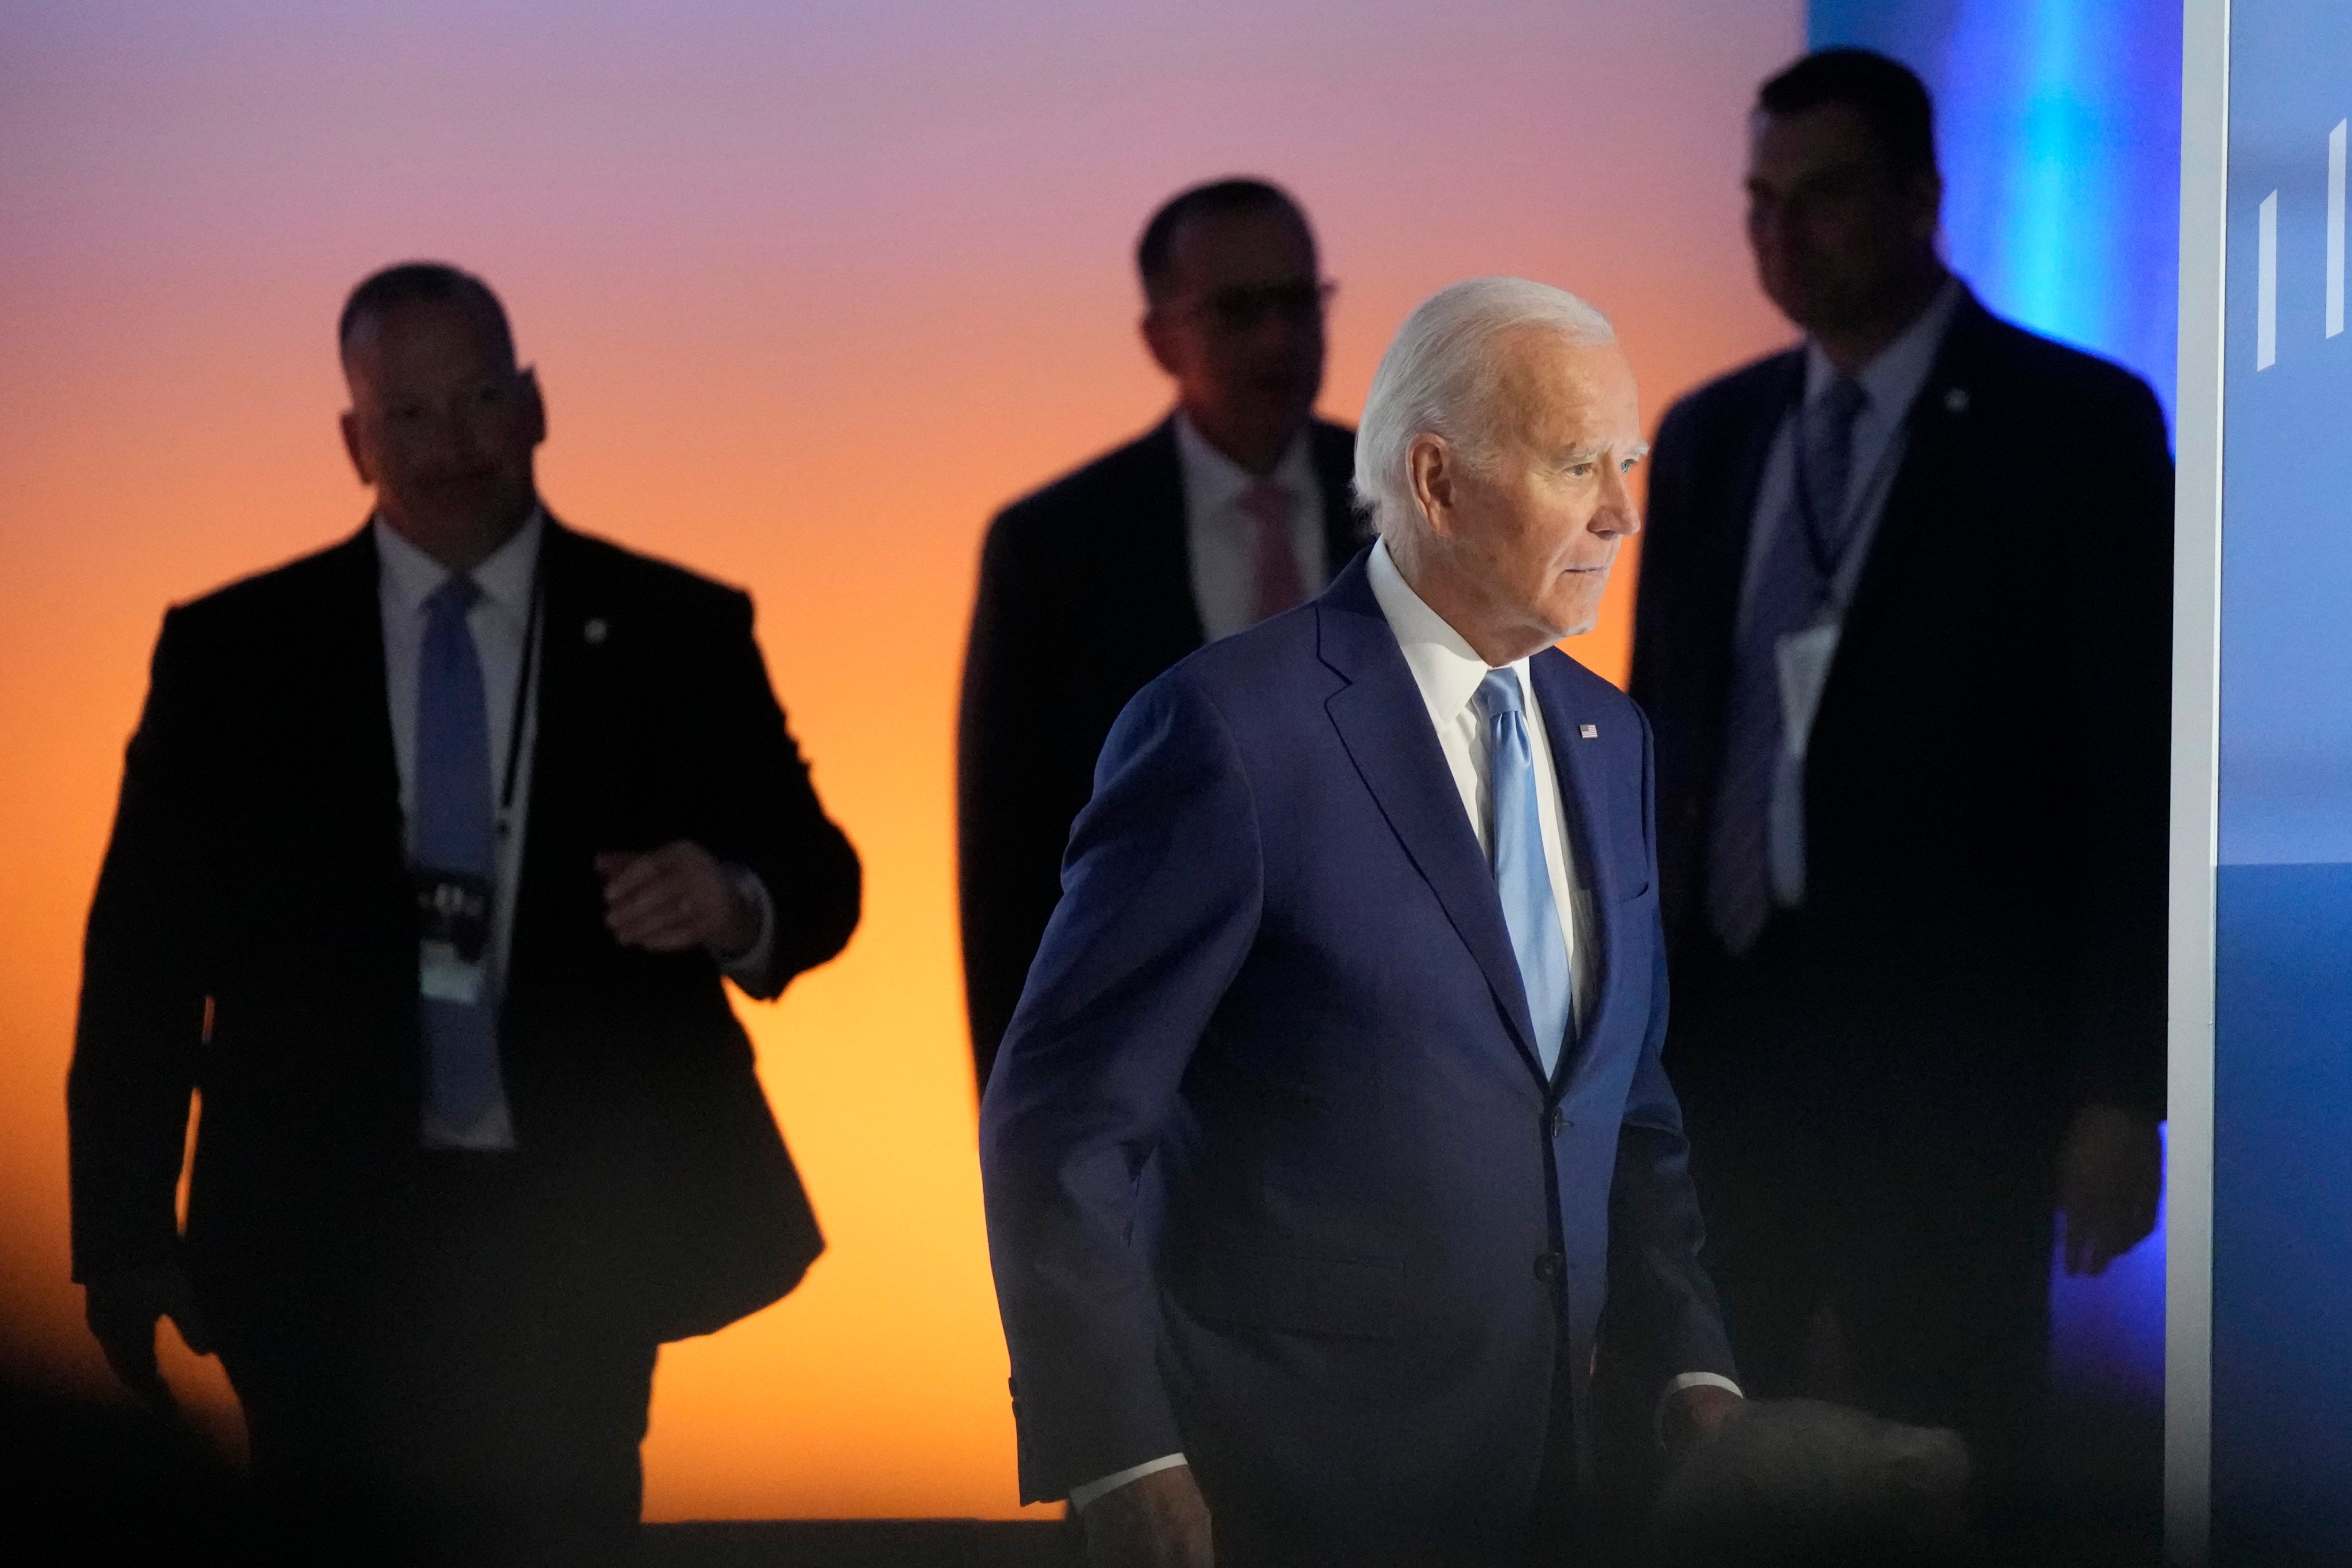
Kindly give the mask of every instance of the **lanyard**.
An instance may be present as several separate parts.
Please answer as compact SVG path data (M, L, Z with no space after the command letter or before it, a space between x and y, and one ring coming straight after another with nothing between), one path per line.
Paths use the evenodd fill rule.
M541 626L543 592L541 566L534 563L522 655L519 668L509 725L509 734L499 794L499 816L501 831L512 807L526 720L533 705L532 679Z
M1801 394L1790 426L1795 497L1801 529L1812 565L1827 590L1828 605L1841 616L1851 595L1864 553L1855 530L1856 514L1882 490L1907 443L1901 428L1891 434L1881 448L1860 487L1850 489L1843 501L1842 515L1833 521L1845 524L1845 549L1834 552L1814 510L1806 450L1807 402ZM1852 431L1847 437L1851 455Z

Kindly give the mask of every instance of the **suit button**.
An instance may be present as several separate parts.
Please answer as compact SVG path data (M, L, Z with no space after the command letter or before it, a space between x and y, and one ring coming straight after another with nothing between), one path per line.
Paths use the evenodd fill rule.
M1546 1126L1549 1135L1554 1138L1559 1137L1567 1128L1568 1122L1563 1107L1555 1105L1550 1110L1546 1120Z
M1559 1276L1564 1267L1564 1257L1559 1251L1546 1251L1537 1257L1534 1262L1534 1276L1539 1282L1549 1283Z

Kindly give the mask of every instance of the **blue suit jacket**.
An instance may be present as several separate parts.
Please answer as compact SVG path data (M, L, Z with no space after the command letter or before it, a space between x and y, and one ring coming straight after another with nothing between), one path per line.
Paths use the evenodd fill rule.
M1181 1447L1209 1497L1222 1542L1292 1525L1329 1544L1344 1532L1410 1555L1416 1537L1456 1552L1531 1517L1558 1355L1569 1356L1577 1427L1587 1431L1588 1373L1605 1310L1612 1352L1656 1375L1731 1367L1705 1274L1678 1109L1660 1064L1667 997L1657 908L1646 722L1631 700L1555 650L1532 661L1580 875L1591 887L1599 979L1580 1042L1546 1082L1497 893L1409 668L1357 557L1318 600L1195 653L1138 694L1111 732L1065 861L1064 889L984 1097L982 1131L990 1245L1013 1364L1024 1500L1039 1500Z

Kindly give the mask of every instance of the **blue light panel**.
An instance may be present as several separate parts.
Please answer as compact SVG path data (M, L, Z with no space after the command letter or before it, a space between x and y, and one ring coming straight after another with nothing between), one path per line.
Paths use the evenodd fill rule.
M1813 0L1810 30L1811 45L1861 44L1902 59L1925 78L1937 101L1948 258L1997 311L2041 332L2120 362L2150 381L2170 414L2175 369L2181 9L2175 0Z
M1812 0L1810 45L1869 47L1906 62L1926 80L1936 100L1948 259L1994 310L2033 330L2123 363L2149 382L2172 416L2176 364L2182 9L2178 0ZM2055 1279L2053 1302L2054 1373L2060 1387L2151 1406L2162 1391L2164 1229L2095 1280Z

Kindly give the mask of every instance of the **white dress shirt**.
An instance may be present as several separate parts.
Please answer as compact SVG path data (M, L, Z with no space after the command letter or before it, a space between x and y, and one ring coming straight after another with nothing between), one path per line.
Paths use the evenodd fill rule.
M1485 725L1474 698L1490 669L1482 657L1406 583L1382 541L1374 545L1367 564L1370 585L1396 637L1420 692L1480 847L1491 859L1492 808ZM1562 798L1542 712L1529 680L1527 658L1507 666L1519 684L1532 755L1540 834L1560 931L1567 950L1575 1010L1580 1024L1588 1016L1596 972L1588 934L1591 928L1591 893L1576 874L1562 814Z
M1192 588L1206 640L1213 641L1255 624L1259 599L1256 577L1257 521L1241 505L1242 498L1259 479L1219 450L1179 411L1173 417L1186 514L1187 547ZM1302 584L1309 598L1321 590L1328 568L1323 526L1323 500L1311 456L1309 432L1302 428L1267 478L1282 485L1291 496L1290 535Z
M1404 580L1381 540L1375 543L1367 563L1369 583L1412 670L1480 847L1491 856L1492 810L1485 728L1474 699L1490 668L1459 633L1431 608ZM1531 686L1527 658L1507 666L1519 682L1533 759L1539 827L1562 935L1568 949L1575 1009L1580 1025L1590 1016L1597 974L1591 887L1575 875L1563 820L1565 807L1541 709ZM1739 1394L1738 1384L1715 1373L1692 1372L1672 1379L1654 1411L1654 1422L1662 1426L1667 1400L1688 1387L1712 1384Z
M530 692L521 689L527 639L532 636L532 598L546 516L537 509L519 531L467 574L481 591L466 617L484 681L497 837L485 994L495 1010L505 992L533 768L537 714L535 673ZM378 583L388 703L406 843L413 853L419 669L428 599L453 574L377 518L371 527L379 563ZM421 1112L421 1138L426 1147L506 1151L517 1145L502 1082L479 1118L465 1127L451 1126L434 1114L428 1099ZM764 970L773 942L773 905L756 875L730 866L730 873L759 917L759 935L751 949L722 965L729 973L748 978ZM510 789L505 773L511 757L515 772Z
M1850 539L1832 587L1831 601L1818 623L1834 637L1867 560L1906 446L1906 420L1932 370L1963 293L1958 279L1950 279L1919 317L1853 377L1866 395L1850 435L1847 509L1852 520ZM1783 688L1784 748L1777 767L1767 822L1768 864L1775 903L1785 909L1802 906L1805 888L1804 769L1811 728L1831 666L1826 658L1814 664L1801 691ZM1743 619L1751 602L1762 563L1780 530L1790 524L1795 495L1796 411L1784 416L1769 451L1751 521L1741 596ZM1817 343L1808 348L1803 402L1808 408L1826 395L1839 374Z
M1366 567L1370 588L1400 646L1444 752L1468 821L1483 851L1492 845L1491 798L1484 725L1474 700L1490 668L1466 639L1422 599L1396 567L1383 540L1373 544ZM1572 980L1574 1005L1580 1023L1589 1016L1596 973L1591 892L1575 875L1564 823L1564 805L1541 711L1530 682L1527 658L1507 666L1519 681L1533 761L1540 833ZM1077 1510L1128 1481L1187 1462L1178 1452L1073 1489L1069 1500ZM1688 1373L1672 1381L1657 1410L1662 1420L1666 1397L1703 1383L1739 1393L1737 1384L1715 1373Z

